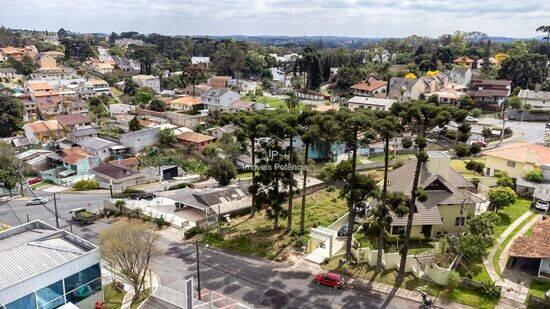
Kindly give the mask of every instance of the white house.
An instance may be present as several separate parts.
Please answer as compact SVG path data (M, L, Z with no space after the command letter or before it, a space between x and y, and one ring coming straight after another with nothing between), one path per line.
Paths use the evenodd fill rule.
M209 109L231 109L234 103L239 102L240 98L239 94L228 89L224 88L218 89L220 88L212 88L204 92L201 96L201 103Z
M132 81L135 83L140 87L148 87L153 89L156 93L160 93L160 81L158 77L151 75L137 75L132 77Z
M520 98L522 102L531 105L533 110L550 110L550 91L524 90L522 89L518 94L518 98Z
M376 110L388 110L397 100L389 99L377 98L371 97L355 96L350 99L347 103L349 109L354 110L357 108L360 108Z

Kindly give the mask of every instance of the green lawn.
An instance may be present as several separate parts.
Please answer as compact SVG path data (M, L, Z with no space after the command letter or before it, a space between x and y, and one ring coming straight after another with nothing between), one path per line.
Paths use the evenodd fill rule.
M123 298L125 294L125 292L123 291L119 291L114 288L113 284L110 284L103 287L104 291L104 295L105 301L104 308L107 309L120 309L122 304Z
M237 175L237 179L243 180L244 179L251 179L252 177L252 172L242 172L244 173L240 173Z
M493 263L495 270L499 276L502 276L502 271L499 265L499 259L502 252L507 245L518 232L530 221L535 217L537 216L537 213L533 213L514 229L505 239L499 247L496 252L493 258Z
M411 241L409 247L408 254L414 255L418 254L434 249L436 246L436 242L430 241ZM355 238L363 248L367 247L373 249L377 249L377 235L366 235L362 232L355 233ZM395 243L388 243L386 240L384 243L384 248L385 252L390 253L397 252L398 250Z
M471 176L478 175L473 171L467 170L466 167L466 163L473 160L474 161L485 163L487 158L483 157L476 158L478 157L475 158L455 159L451 160L451 167L458 172L464 175L473 175Z
M518 198L515 204L504 208L500 209L498 213L500 220L495 230L495 237L499 237L510 224L530 209L531 205L531 201L527 199L522 198Z
M484 296L480 292L466 289L456 288L451 292L444 287L418 279L409 273L399 287L409 290L422 290L430 294L434 298L444 298L476 308L481 308L485 309L494 308L498 300L491 299ZM322 269L343 274L350 277L359 278L366 280L373 280L388 285L395 286L397 272L393 270L386 270L377 275L374 273L375 267L371 267L364 263L351 266L347 263L343 265L338 265L338 258L334 258L326 264L321 265Z
M398 159L403 159L403 160L407 159L411 159L415 157L415 155L413 154L400 154L395 157L392 155L390 155L389 160L391 160L395 158ZM377 155L375 156L371 156L368 158L367 159L373 162L384 162L384 155Z
M224 239L217 233L207 234L203 240L213 246L239 252L250 255L272 259L284 260L288 254L288 247L298 239L297 233L299 229L301 199L298 195L293 201L292 217L293 221L293 233L285 233L286 223L286 218L279 218L279 230L273 230L273 220L269 219L265 210L260 211L253 217L246 215L233 219L230 225L226 224L223 228ZM306 197L306 206L305 221L306 235L299 240L306 242L311 227L322 226L328 226L347 212L347 205L345 200L339 197L339 191L320 190Z
M550 282L545 282L536 280L532 280L530 285L529 288L529 295L533 295L540 298L545 298L545 295L546 291L550 290Z
M288 109L286 102L282 98L278 98L270 96L257 96L255 100L255 102L269 105L269 107L277 109ZM299 110L305 110L306 105L302 102L298 105ZM242 97L243 100L250 100L250 97L247 95Z

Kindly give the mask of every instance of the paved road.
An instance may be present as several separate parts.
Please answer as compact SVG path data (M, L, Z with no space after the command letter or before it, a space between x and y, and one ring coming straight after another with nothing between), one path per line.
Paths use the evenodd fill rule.
M545 124L540 122L530 122L510 121L506 121L505 127L508 127L520 131L522 135L518 137L507 141L503 144L509 143L516 142L527 142L531 143L540 142L544 140ZM490 124L498 125L502 125L502 120L494 118L484 118L479 122Z
M44 205L40 205L24 206L32 197L19 198L3 203L0 207L0 221L5 224L12 225L16 225L27 222L27 215L31 221L39 219L55 226L55 222L53 194L51 193L35 190L34 192L36 196L47 196L50 200ZM89 194L75 193L62 193L56 195L57 199L57 208L61 227L66 227L70 223L70 215L69 211L74 208L85 207L89 210L93 211L103 207L103 200L109 196L108 193Z

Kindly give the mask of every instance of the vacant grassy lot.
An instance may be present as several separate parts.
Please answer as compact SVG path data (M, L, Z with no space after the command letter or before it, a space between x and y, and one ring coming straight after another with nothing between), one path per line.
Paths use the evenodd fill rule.
M526 212L530 209L531 205L531 201L523 198L518 198L515 204L505 207L499 210L498 214L500 218L499 222L495 229L495 235L497 238L507 229L509 225Z
M286 217L279 220L280 226L278 230L274 230L273 221L269 219L265 210L260 211L253 217L246 215L233 219L230 224L223 225L223 238L217 233L210 233L205 236L204 241L213 246L264 258L284 260L288 253L288 247L297 240L306 243L309 231L312 227L329 225L348 211L345 199L339 198L339 191L320 190L306 197L306 204L305 223L306 235L298 237L301 202L300 196L294 199L292 215L293 223L292 233L286 233Z
M410 244L408 254L413 255L428 251L436 247L436 242L425 240L427 241L411 241ZM366 235L361 231L355 234L355 238L359 243L362 248L367 247L373 249L377 249L377 235ZM391 253L399 251L395 243L388 243L387 240L384 244L384 252Z
M113 284L110 284L103 287L104 291L104 295L105 301L104 308L107 309L117 309L121 308L122 303L125 292L123 291L118 291L118 290L114 288Z

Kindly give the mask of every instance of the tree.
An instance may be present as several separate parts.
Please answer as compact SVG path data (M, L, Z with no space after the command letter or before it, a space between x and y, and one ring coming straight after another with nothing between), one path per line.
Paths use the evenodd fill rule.
M474 101L472 99L469 95L464 95L459 99L458 104L458 106L467 109L471 109L476 106L475 105Z
M500 187L491 190L489 194L489 199L493 208L497 213L500 208L508 206L515 203L517 198L517 195L512 188L508 187Z
M546 36L541 39L546 40L546 45L549 46L550 44L550 25L542 25L544 26L540 26L535 30L538 32L546 33L545 34Z
M124 81L124 87L123 92L131 96L135 95L138 88L138 86L137 84L133 82L131 78L126 78Z
M547 63L547 57L543 55L528 53L527 54L511 55L500 64L500 68L498 72L498 78L503 79L507 79L512 81L512 87L520 86L527 90L531 84L532 85L539 84L546 80L547 74L546 61Z
M146 87L142 87L144 88L139 88L136 92L131 101L135 104L139 104L143 105L147 104L155 97L155 93L153 89Z
M221 159L217 159L210 163L208 170L206 174L209 177L214 178L218 182L219 186L226 186L230 184L232 179L235 179L237 176L237 171L235 167L229 160Z
M470 160L472 161L467 162L465 167L466 167L467 170L475 171L477 173L482 173L485 167L485 164L482 162L476 161Z
M146 223L116 223L105 229L100 232L99 239L100 249L103 257L125 276L132 286L134 290L133 302L137 301L145 287L145 279L149 271L151 259L160 252L157 247L158 236L153 225Z
M0 137L11 137L13 133L21 129L23 122L23 118L24 108L22 103L18 100L12 97L0 95Z
M159 112L164 112L166 108L164 104L161 100L157 99L152 99L154 100L151 100L148 107L151 110Z
M474 143L470 145L470 149L469 150L470 154L474 156L481 152L481 145L478 143Z
M524 177L527 180L533 182L540 183L544 181L544 177L541 170L537 169L532 169L528 171Z
M177 139L173 131L167 128L160 130L159 135L159 140L162 145L167 146L168 146L177 142Z
M131 131L137 131L141 130L142 127L140 123L138 118L136 117L133 118L133 119L128 122L130 132Z
M289 145L286 150L288 154L288 160L290 167L287 172L288 177L287 181L288 185L288 211L289 215L287 217L287 231L290 232L292 228L292 213L293 205L294 189L296 185L294 178L294 165L297 161L294 150L294 140L298 133L296 129L298 125L298 116L294 109L286 113L281 115L282 126L280 136L289 140ZM274 126L270 124L270 128L273 128Z
M476 235L479 235L485 237L493 237L494 235L495 229L501 218L496 214L492 212L485 212L466 221L466 232Z
M468 156L470 153L470 148L467 144L463 143L459 143L454 146L454 149L457 156L461 158L464 157Z
M64 28L60 28L58 31L57 35L59 39L63 38L68 36L67 32Z
M196 96L195 87L197 83L198 83L203 80L204 80L205 76L203 70L197 67L190 65L192 66L188 66L183 70L182 77L183 81L185 85L190 84L192 85L192 94L195 98Z
M512 188L515 186L514 181L513 179L504 174L499 174L497 177L497 185L499 186Z
M287 106L290 110L294 109L298 107L300 101L299 100L295 93L296 92L290 92L286 94L288 97L284 100Z
M12 191L15 187L19 179L20 181L20 163L17 158L13 148L8 144L4 142L0 141L0 181L5 189L9 190L11 198Z
M425 135L435 127L443 127L451 121L451 119L459 123L463 122L467 114L464 110L459 110L444 106L439 106L421 101L415 101L406 103L397 103L391 106L391 111L394 115L399 117L402 123L411 133L416 134L415 143L417 148L415 172L410 196L408 216L404 239L400 252L401 258L398 276L398 281L402 281L404 277L405 268L412 227L413 218L416 207L416 199L422 197L422 192L418 189L421 168L428 158L425 149L427 146Z
M486 127L484 128L483 128L482 132L482 136L486 139L490 138L492 136L492 132L491 128Z

